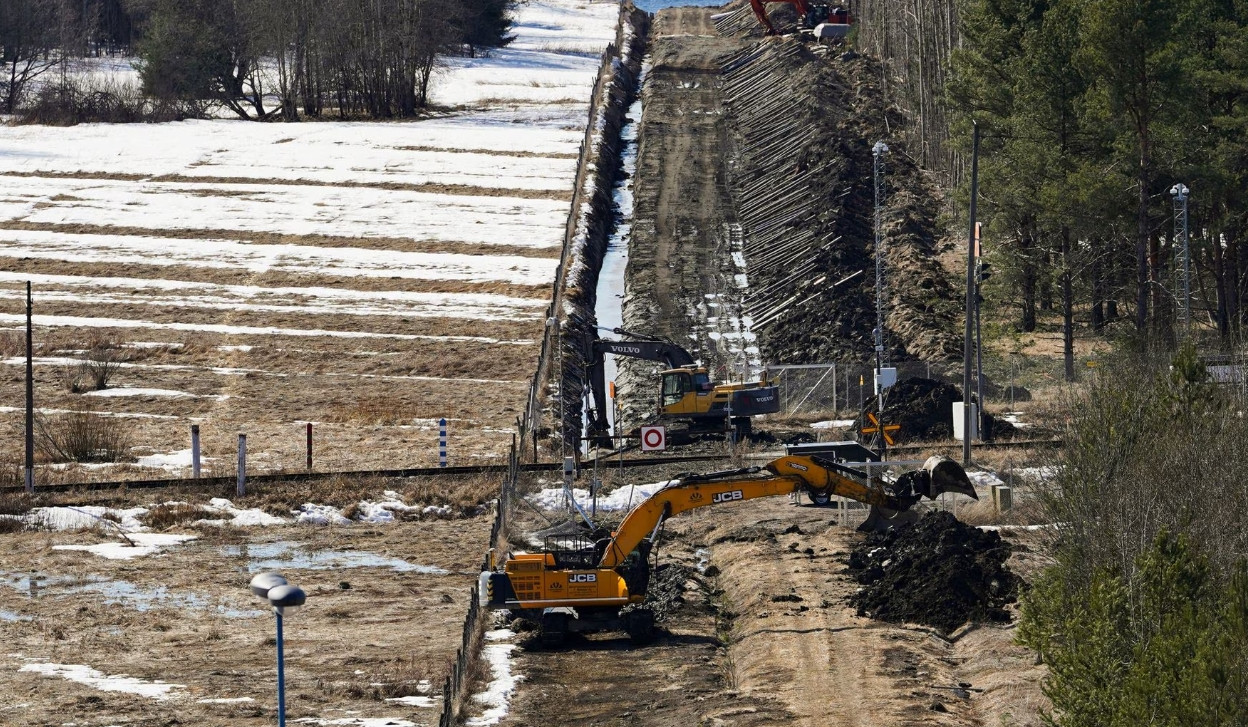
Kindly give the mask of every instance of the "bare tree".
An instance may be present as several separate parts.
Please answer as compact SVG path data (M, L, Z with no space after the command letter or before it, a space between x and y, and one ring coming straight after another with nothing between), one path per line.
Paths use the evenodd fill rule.
M32 81L57 65L61 57L57 47L61 37L59 4L54 0L4 0L0 5L0 70L6 71L4 79L0 83L0 104L9 115L14 113Z

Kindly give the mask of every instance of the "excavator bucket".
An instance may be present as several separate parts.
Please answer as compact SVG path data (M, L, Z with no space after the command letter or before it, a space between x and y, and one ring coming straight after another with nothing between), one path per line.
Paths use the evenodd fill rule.
M928 459L922 469L928 473L928 492L924 494L931 499L936 499L939 495L950 492L966 495L973 499L978 500L974 487L964 469L955 461L944 457L934 456Z
M901 525L917 521L921 515L912 508L921 498L936 499L942 494L951 492L965 495L977 500L977 494L964 469L956 462L945 457L933 456L928 459L920 469L901 476L893 487L893 496L903 507L895 509L878 506L872 506L868 517L858 529L865 532L882 532Z

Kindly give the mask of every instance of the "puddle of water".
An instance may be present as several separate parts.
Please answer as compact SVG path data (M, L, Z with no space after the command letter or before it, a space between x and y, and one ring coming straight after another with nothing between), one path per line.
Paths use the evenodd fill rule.
M223 550L226 556L248 558L248 572L272 570L318 570L367 567L387 568L397 572L409 572L441 575L449 572L439 567L411 563L404 560L366 551L332 550L307 551L298 543L279 541L279 542L238 546L225 546Z
M10 611L4 609L0 609L0 621L12 622L27 621L33 620L31 616L26 616Z
M265 615L265 611L250 609L236 609L197 593L171 591L165 587L145 588L124 580L103 579L99 577L51 576L39 573L0 574L0 583L34 598L44 595L55 596L97 594L102 597L97 601L107 605L121 605L142 612L161 607L191 609L205 611L213 611L226 618L250 618Z

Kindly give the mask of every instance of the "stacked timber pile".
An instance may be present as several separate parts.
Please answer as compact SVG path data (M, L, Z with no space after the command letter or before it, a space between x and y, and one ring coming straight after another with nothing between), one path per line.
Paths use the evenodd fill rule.
M806 46L793 39L771 38L725 58L722 66L726 103L732 113L737 151L731 184L744 231L750 283L747 309L767 360L798 363L871 358L874 350L874 174L872 146L881 139L893 147L885 159L882 233L886 244L887 342L891 359L952 360L961 354L957 323L959 294L936 259L936 197L899 144L893 144L889 131L896 132L905 121L885 103L877 86L880 66L868 58Z

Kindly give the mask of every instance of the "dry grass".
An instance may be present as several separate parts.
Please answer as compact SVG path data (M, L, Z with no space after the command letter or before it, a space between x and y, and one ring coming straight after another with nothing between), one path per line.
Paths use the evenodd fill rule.
M211 516L199 506L183 503L170 503L155 506L139 518L142 523L152 529L162 531L172 527L194 522Z
M300 186L346 188L361 188L418 192L450 195L563 200L571 199L567 190L536 190L532 189L484 187L474 185L427 183L325 181L304 179L195 176L169 174L153 177L145 174L100 172L5 171L0 176L81 179L98 179L134 182L138 181L166 183L255 185L267 188L275 186Z
M438 147L414 145L390 147L402 151L466 154L479 154L498 157L530 158L567 159L577 160L581 156L577 153L561 153L557 152L547 153L513 150L467 149L449 149Z
M25 351L25 344L24 333L17 331L0 331L0 358L8 358L23 355Z
M350 290L444 293L490 293L515 297L544 300L550 299L550 284L525 285L504 281L424 280L398 277L388 278L360 278L349 276L270 270L263 275L263 284L272 287L326 287ZM42 259L0 258L0 269L7 272L36 273L93 277L128 277L144 279L200 282L227 285L256 284L254 272L240 268L209 268L181 265L153 265L98 262L80 263ZM548 251L527 249L535 257L558 257L558 247ZM159 234L163 237L176 237L163 231L148 230L148 234ZM368 243L361 239L354 244L334 245L364 247ZM506 254L506 250L492 246L490 254ZM248 233L231 233L231 239L246 238ZM99 228L100 234L115 234L110 227ZM300 236L290 236L300 240L297 244L309 244ZM487 254L476 245L474 254Z

